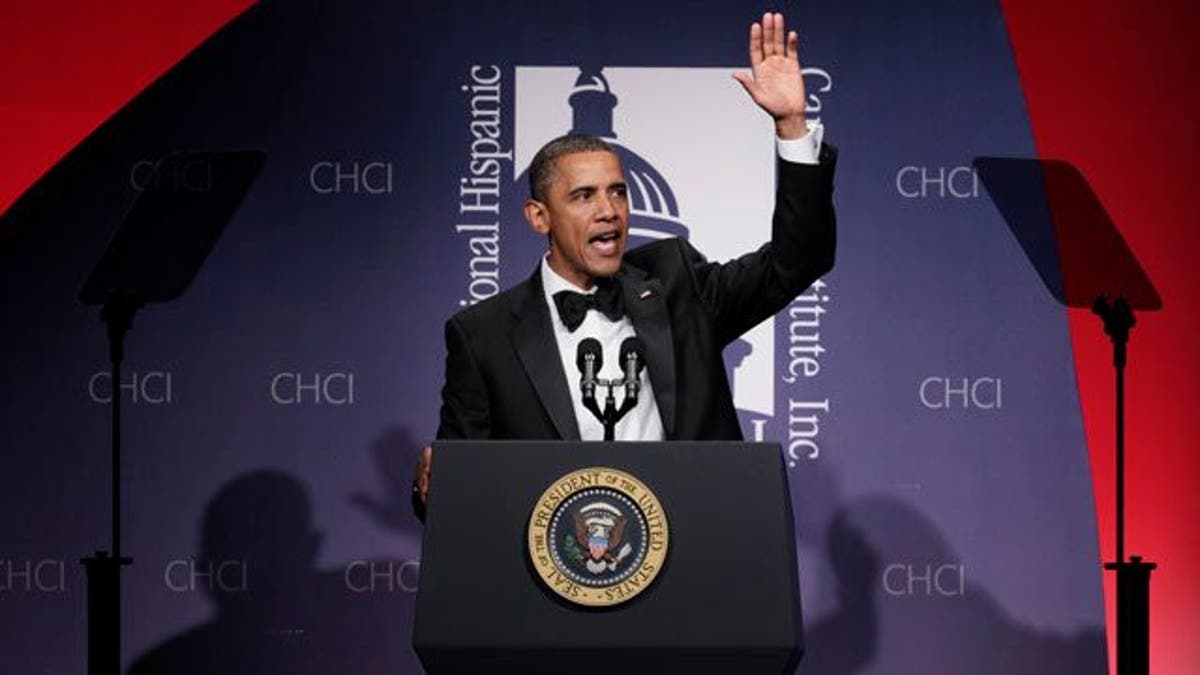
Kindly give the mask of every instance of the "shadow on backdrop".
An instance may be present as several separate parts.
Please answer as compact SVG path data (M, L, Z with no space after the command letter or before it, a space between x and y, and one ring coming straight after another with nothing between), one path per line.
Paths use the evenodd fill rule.
M365 513L379 528L411 538L419 544L424 527L414 513L411 487L414 470L423 447L429 443L419 443L408 429L398 426L393 426L384 429L372 443L371 453L383 490L382 497L376 497L365 491L357 491L350 496L350 503Z
M1099 674L1107 673L1107 653L1103 630L1096 628L1065 635L1029 627L1007 615L984 588L967 582L967 564L960 560L927 516L897 498L878 496L849 502L833 519L827 533L827 550L838 581L839 609L816 622L805 632L808 650L798 671L801 675L845 675L851 673L915 673L950 672L977 675L1009 675L1028 672L1048 673Z
M311 506L306 487L290 475L271 469L241 475L225 484L208 503L203 519L198 563L218 570L233 561L242 578L212 586L210 597L217 609L213 619L173 636L138 658L128 671L129 675L223 675L233 673L271 675L420 672L410 646L414 592L397 592L396 583L416 584L416 568L405 573L403 561L355 561L334 571L315 568L322 537L312 526ZM375 587L380 579L371 575L381 570L391 570L391 584Z

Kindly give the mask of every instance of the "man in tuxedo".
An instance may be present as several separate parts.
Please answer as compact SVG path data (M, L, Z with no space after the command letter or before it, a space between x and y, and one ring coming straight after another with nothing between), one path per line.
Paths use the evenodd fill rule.
M642 346L645 363L637 405L616 425L616 440L742 439L721 355L723 347L780 310L833 265L835 237L832 184L836 154L821 142L823 128L805 121L805 94L797 52L798 34L785 31L782 14L767 14L749 30L751 74L734 74L755 103L774 118L777 140L777 191L770 243L725 264L711 263L682 239L663 240L625 252L629 211L626 184L618 157L601 138L568 135L551 141L538 152L530 167L531 194L523 213L535 231L548 237L548 252L529 280L453 316L445 326L447 357L438 438L555 439L602 440L604 428L580 400L576 353L582 339L598 339L607 363L597 376L608 379L621 376L617 355L623 340L636 335ZM413 487L415 507L422 508L429 483L431 452L427 447L419 460Z

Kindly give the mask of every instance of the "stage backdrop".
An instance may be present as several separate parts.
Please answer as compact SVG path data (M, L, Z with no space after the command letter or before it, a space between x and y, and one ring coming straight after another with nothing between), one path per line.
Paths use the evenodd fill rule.
M529 276L545 244L520 218L528 162L539 144L571 129L603 135L616 142L629 175L634 241L684 235L715 260L753 249L768 236L773 182L772 126L729 75L745 65L746 28L763 8L735 3L360 3L278 2L257 6L235 20L99 129L15 204L7 217L0 289L11 317L3 338L5 462L0 504L6 515L0 555L0 649L15 672L78 672L83 664L85 585L78 558L107 542L108 401L118 395L126 405L126 549L137 561L126 573L125 664L134 672L420 672L409 643L420 566L420 527L408 512L408 482L415 455L436 429L445 318ZM745 435L781 443L791 480L809 650L801 673L1105 673L1100 570L1091 489L1066 322L969 167L978 155L1035 155L1002 16L994 1L942 0L899 8L894 2L814 2L789 12L800 23L809 109L841 152L835 194L840 229L837 267L782 312L732 344L726 355ZM128 343L128 373L117 383L107 374L105 338L95 311L74 301L79 287L159 158L173 150L263 148L267 166L185 297L139 314ZM202 163L158 179L205 190L209 167Z

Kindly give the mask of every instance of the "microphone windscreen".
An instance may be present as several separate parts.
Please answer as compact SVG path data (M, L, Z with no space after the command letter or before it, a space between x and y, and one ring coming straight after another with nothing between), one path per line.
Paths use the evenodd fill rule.
M590 355L594 357L592 374L598 373L603 366L602 348L600 342L594 338L586 338L579 343L577 350L577 357L576 361L577 367L581 372L585 372L585 363L586 357Z
M636 354L637 358L637 368L639 372L645 365L644 353L640 339L635 336L631 336L622 341L620 348L620 358L622 366L625 364L628 357L631 353Z

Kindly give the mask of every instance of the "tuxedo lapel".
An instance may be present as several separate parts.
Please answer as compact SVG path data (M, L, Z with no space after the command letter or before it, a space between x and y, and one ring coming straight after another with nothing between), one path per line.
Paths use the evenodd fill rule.
M644 349L649 374L664 429L665 438L673 438L676 394L675 369L675 357L669 316L663 286L657 279L647 278L646 272L625 263L622 267L622 288L624 308Z
M512 334L512 340L521 362L542 404L560 437L566 440L577 440L581 438L552 326L550 313L546 303L539 268L534 274L528 285L530 291L513 313L516 319Z

